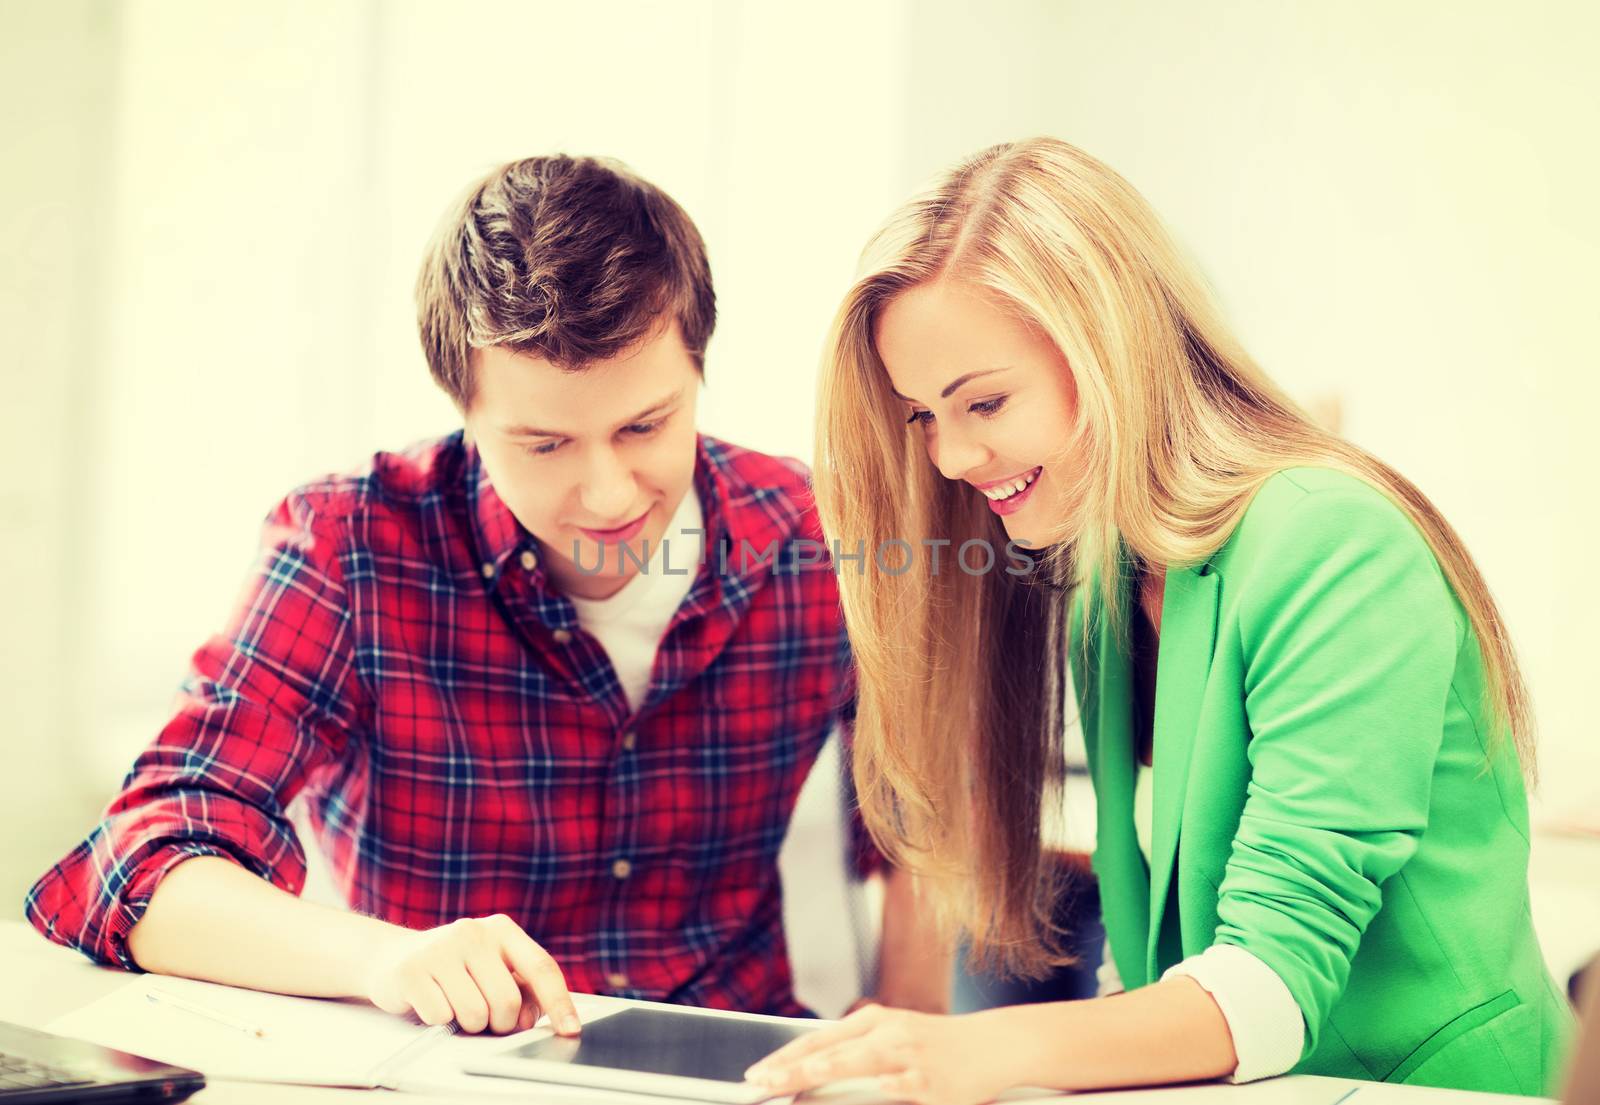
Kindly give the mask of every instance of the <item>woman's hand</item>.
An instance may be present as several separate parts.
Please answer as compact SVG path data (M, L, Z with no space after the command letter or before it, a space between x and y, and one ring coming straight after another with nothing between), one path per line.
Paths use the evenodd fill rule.
M391 938L375 942L365 973L365 995L375 1006L396 1014L414 1012L426 1024L443 1024L455 1020L464 1032L476 1034L490 1029L498 1035L531 1028L546 1010L558 1035L575 1035L582 1030L563 975L551 956L508 917L498 916L463 919L424 932L394 927Z
M981 1014L955 1016L928 1014L869 1005L831 1026L807 1034L752 1066L745 1077L775 1094L799 1092L845 1078L876 1077L881 1092L920 1105L974 1105L989 1101L1012 1084L1002 1064L1007 1049L1004 1041L990 1038L990 1021Z

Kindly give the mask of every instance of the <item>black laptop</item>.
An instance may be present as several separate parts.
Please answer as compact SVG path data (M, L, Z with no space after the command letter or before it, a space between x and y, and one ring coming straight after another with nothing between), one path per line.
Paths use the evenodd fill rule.
M168 1065L79 1040L75 1040L0 1021L0 1105L21 1105L35 1101L59 1105L64 1101L107 1102L176 1102L187 1098L205 1085L204 1077L198 1072Z

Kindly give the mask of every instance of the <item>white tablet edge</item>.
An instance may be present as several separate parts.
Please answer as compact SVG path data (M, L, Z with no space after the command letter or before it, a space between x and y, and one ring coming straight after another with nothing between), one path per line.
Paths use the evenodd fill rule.
M592 1066L537 1059L499 1057L474 1060L461 1068L468 1074L501 1076L558 1084L618 1090L661 1097L680 1097L744 1105L750 1105L773 1096L769 1091L747 1082L733 1083L675 1075Z

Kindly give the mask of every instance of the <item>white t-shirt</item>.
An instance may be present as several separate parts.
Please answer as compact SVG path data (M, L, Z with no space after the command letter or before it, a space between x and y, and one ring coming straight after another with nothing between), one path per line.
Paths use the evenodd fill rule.
M702 508L693 486L684 495L663 534L662 542L648 550L650 557L645 566L615 594L599 601L571 596L581 627L598 640L610 658L631 710L637 711L647 695L657 648L671 620L691 588L699 570L704 541L702 532L704 526Z

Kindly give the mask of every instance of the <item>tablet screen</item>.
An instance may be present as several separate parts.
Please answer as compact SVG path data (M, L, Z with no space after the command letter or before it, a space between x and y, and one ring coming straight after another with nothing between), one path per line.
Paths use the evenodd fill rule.
M649 1009L629 1009L587 1023L578 1037L545 1037L503 1053L502 1059L529 1059L742 1084L746 1069L778 1048L813 1029L786 1024Z

